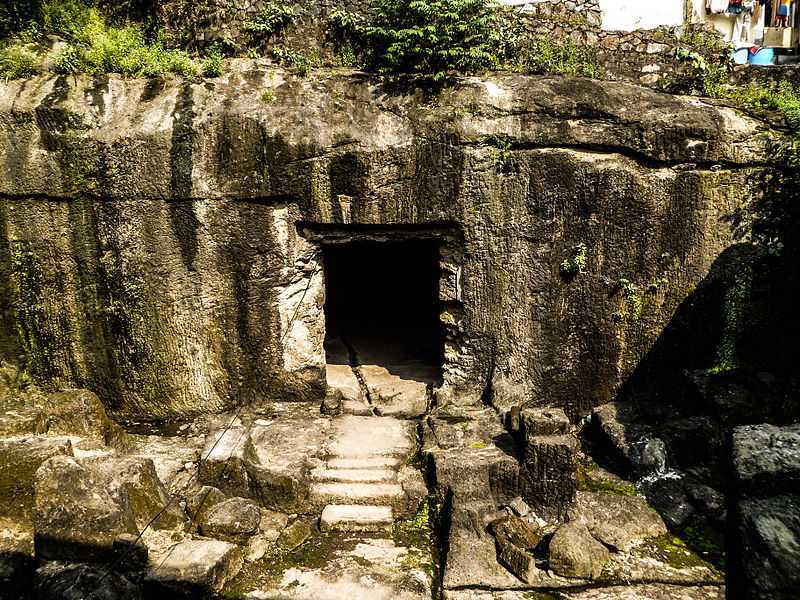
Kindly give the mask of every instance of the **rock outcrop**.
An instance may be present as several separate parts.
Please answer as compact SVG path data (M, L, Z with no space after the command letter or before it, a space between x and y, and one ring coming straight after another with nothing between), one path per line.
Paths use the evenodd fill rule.
M440 316L445 333L444 382L436 394L437 404L472 405L505 381L530 404L561 406L572 418L607 400L723 250L737 241L734 214L759 196L758 176L767 168L770 133L762 124L728 108L615 82L509 75L464 79L431 99L420 92L399 93L364 75L321 72L303 79L253 61L239 60L218 80L195 83L174 79L124 80L114 77L44 77L0 84L0 266L2 303L15 308L0 320L0 349L5 357L27 354L36 377L93 388L110 407L130 416L164 416L213 409L250 398L323 398L325 393L322 241L334 234L345 240L372 236L427 237L441 243ZM562 274L561 265L582 256L576 276Z

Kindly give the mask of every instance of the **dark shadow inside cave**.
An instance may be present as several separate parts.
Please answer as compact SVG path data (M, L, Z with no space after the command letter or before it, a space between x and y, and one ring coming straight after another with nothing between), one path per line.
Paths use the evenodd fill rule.
M439 283L439 243L431 240L406 240L402 241L360 241L323 245L326 291L325 311L326 325L325 349L328 362L345 362L380 365L389 368L415 367L440 373L443 359L443 338L440 320Z

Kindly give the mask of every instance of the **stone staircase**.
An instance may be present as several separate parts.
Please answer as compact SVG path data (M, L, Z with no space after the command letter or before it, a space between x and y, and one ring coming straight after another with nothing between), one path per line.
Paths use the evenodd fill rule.
M321 529L326 530L349 531L385 531L390 529L395 517L413 512L419 499L404 486L403 471L410 469L404 465L416 448L413 423L389 417L344 415L334 419L331 438L325 448L326 462L311 473L312 481L308 500L311 508L321 512Z

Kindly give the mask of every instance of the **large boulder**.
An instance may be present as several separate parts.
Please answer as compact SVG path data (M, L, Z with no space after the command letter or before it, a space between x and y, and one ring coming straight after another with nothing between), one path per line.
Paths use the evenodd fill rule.
M667 532L666 527L662 519L654 509L649 506L645 499L639 496L627 496L608 493L577 492L575 505L570 511L570 519L584 524L593 537L607 546L623 551L630 549L636 542L659 536Z
M735 578L743 587L734 591L733 597L754 600L788 600L800 597L800 494L786 494L764 499L749 499L741 501L738 506L736 563L742 566L742 573Z
M93 600L137 600L142 598L141 589L122 575L104 566L58 562L48 562L35 571L34 587L37 600L81 600L89 598Z
M741 494L751 496L766 497L788 492L800 492L800 424L783 427L764 424L739 427L734 429L732 445L734 470L737 486Z
M202 452L203 460L199 468L198 478L201 483L218 488L228 495L246 497L257 497L257 492L248 472L246 458L255 455L248 429L242 423L237 425L213 430L206 436L206 444Z
M160 554L153 557L150 569L144 577L144 587L148 595L154 594L158 597L183 598L203 598L221 590L225 583L237 574L242 565L242 553L234 544L217 540L186 540L170 547Z
M577 521L571 521L559 527L553 535L549 544L548 565L554 572L565 577L587 579L596 579L600 577L604 566L609 559L610 554L606 547L592 536L584 523Z
M199 477L201 483L217 487L228 496L250 498L269 508L293 513L301 509L309 491L311 469L319 464L318 456L328 436L329 419L320 418L319 405L277 403L273 406L277 419L257 419L248 426L240 423L214 430L207 437ZM297 431L303 431L303 435L297 435Z
M73 456L73 450L69 438L37 436L29 435L0 439L0 517L13 517L27 520L31 518L34 502L34 480L37 469L47 460L56 456Z
M107 416L104 405L96 394L86 389L63 389L47 395L45 407L45 426L48 434L63 435L74 435L86 437L100 437L106 442L111 442L121 431L120 427Z
M258 532L261 518L261 512L259 508L253 501L242 498L231 498L215 504L203 513L199 523L201 532L205 536L233 542L243 542Z
M106 560L116 535L128 533L137 533L148 524L155 529L176 527L183 521L179 509L170 499L156 475L152 461L140 458L97 458L77 459L69 457L55 457L45 462L36 473L34 518L36 551L38 556L54 560Z
M656 435L656 430L646 423L636 406L629 402L610 402L595 409L592 414L593 431L601 442L602 449L606 451L616 460L625 466L631 475L637 477L664 471L667 467L667 450L664 441Z
M733 597L761 600L797 598L800 593L800 425L781 427L763 424L735 428L732 437L733 463L737 497L734 524L737 538L742 542L734 546L732 580Z

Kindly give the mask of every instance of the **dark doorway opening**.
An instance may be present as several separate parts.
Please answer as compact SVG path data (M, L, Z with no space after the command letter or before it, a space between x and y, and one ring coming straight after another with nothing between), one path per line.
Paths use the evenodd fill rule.
M443 335L440 321L439 284L439 243L431 240L411 240L407 241L361 241L322 245L323 250L326 286L325 316L326 320L326 355L329 363L349 359L351 363L380 365L392 370L418 367L440 378L443 359ZM343 349L348 350L349 356L341 357Z

